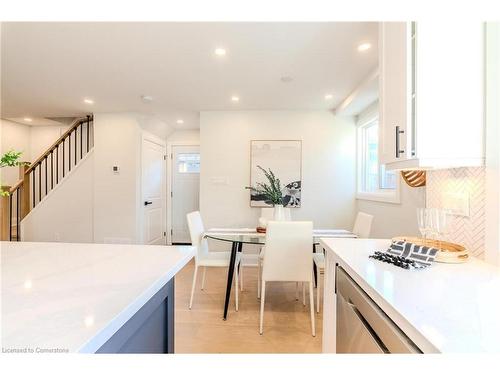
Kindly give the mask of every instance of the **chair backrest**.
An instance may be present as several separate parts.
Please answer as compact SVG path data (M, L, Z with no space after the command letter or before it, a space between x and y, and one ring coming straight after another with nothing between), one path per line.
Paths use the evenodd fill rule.
M202 237L205 231L201 215L199 211L195 211L187 214L187 219L191 240L192 246L197 246L197 251L196 256L199 257L208 252L208 247L207 240Z
M270 221L274 220L274 208L272 207L263 207L261 210L261 217L267 219L265 220ZM287 221L291 221L291 209L288 207L284 207L285 220Z
M270 221L267 226L266 241L263 263L262 280L267 281L312 281L312 276L313 260L312 256L313 234L313 222L285 221Z
M358 212L354 225L352 232L358 236L360 238L368 238L370 235L372 222L373 220L373 216L362 212Z

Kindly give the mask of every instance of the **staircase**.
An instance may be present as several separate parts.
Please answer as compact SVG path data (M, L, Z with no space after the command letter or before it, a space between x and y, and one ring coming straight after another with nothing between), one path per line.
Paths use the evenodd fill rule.
M7 197L1 197L0 228L0 240L5 241L20 241L22 236L20 223L46 196L62 182L65 178L92 149L94 145L93 116L89 115L83 118L76 119L71 125L69 129L38 158L28 166L20 166L19 181L13 186L3 186L2 190L11 192Z

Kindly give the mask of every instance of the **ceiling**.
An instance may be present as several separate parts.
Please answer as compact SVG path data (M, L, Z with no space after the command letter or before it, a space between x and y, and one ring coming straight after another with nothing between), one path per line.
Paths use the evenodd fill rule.
M355 90L363 80L377 65L377 22L293 23L107 23L2 23L1 68L2 118L47 117L69 117L90 112L138 112L156 117L176 128L198 128L199 111L214 110L315 110L334 109ZM357 50L358 45L369 42L373 47L363 52ZM217 48L225 48L226 56L218 56L213 52ZM153 96L153 102L144 103L140 95ZM84 98L93 99L93 104L83 103ZM230 101L233 95L239 96L239 102ZM283 82L281 77L290 77L292 82ZM332 98L325 101L325 94L332 94ZM175 123L182 118L183 124Z

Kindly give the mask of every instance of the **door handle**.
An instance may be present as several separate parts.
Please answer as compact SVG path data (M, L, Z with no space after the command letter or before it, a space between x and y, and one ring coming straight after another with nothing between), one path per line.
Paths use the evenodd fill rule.
M146 206L151 204L154 202L149 201L145 201L144 204Z
M396 152L395 154L396 158L399 158L401 153L402 153L406 152L404 150L400 150L400 134L404 134L404 130L400 130L400 126L397 126L395 127L396 131L396 137L395 141L396 145L395 146Z

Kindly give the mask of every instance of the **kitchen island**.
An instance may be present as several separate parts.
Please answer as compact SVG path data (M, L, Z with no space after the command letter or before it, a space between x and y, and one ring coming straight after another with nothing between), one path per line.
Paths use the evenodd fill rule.
M345 273L369 298L411 343L422 353L457 353L500 352L500 269L474 258L463 264L453 264L435 263L427 269L419 270L407 270L369 258L374 251L385 251L390 244L390 240L382 239L324 239L320 242L326 253L323 325L323 351L329 353L337 353L337 298L337 273ZM362 323L366 325L367 321L361 317ZM359 334L359 330L350 334Z
M120 352L137 353L171 353L174 349L174 276L194 257L195 249L189 246L150 246L136 245L0 242L2 283L2 353L59 353L72 352L95 353L116 353Z

